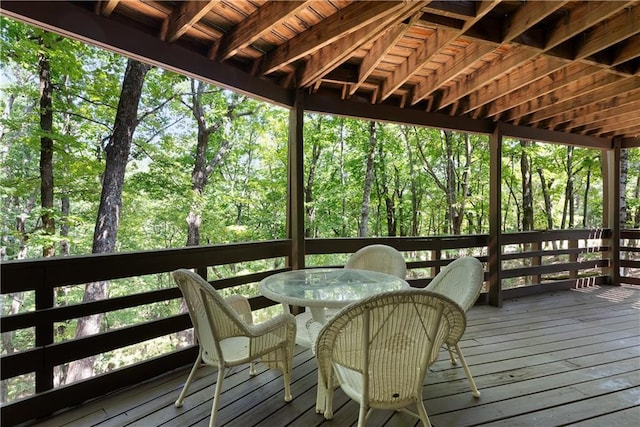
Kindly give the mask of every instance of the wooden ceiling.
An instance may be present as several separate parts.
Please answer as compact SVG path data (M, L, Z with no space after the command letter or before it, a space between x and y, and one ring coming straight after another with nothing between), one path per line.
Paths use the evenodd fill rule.
M449 123L490 122L602 138L608 141L615 137L635 147L640 139L640 1L365 1L331 0L286 1L244 0L202 1L111 1L55 2L53 7L44 3L3 1L0 6L4 14L127 53L211 81L287 105L287 97L270 96L280 88L290 93L301 87L305 93L357 108L393 107L414 117L427 113L451 119ZM98 26L100 30L79 28L83 23L64 23L65 17ZM198 55L201 61L187 61L188 56ZM127 28L126 34L116 28Z

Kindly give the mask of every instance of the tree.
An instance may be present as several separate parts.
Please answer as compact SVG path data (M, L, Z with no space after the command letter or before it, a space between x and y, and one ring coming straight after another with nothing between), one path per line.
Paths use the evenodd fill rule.
M363 193L358 232L358 237L367 237L368 228L370 201L371 191L374 167L374 162L377 142L376 131L376 122L372 120L369 124L369 141L365 164L365 174L363 186Z
M126 167L128 160L134 133L138 122L138 108L145 76L150 69L149 65L130 59L127 63L113 129L113 133L105 149L106 159L100 202L93 240L93 253L106 253L113 252L116 243L120 214L122 207L122 191ZM92 375L94 356L70 364L67 374L66 383L70 383ZM76 338L98 333L100 330L103 313L77 319ZM101 299L107 297L108 281L98 281L86 285L83 298L83 303Z

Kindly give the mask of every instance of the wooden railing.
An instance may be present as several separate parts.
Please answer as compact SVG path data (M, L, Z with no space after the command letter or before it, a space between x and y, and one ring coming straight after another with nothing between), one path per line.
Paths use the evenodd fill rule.
M621 284L637 285L640 286L640 229L636 229L632 230L625 230L621 231L620 262L622 273L620 278Z
M193 363L197 353L194 347L174 351L69 385L54 387L54 367L188 329L191 323L185 313L120 328L91 336L54 343L54 328L56 323L94 314L111 312L181 298L178 289L173 287L82 304L55 306L55 291L58 287L156 274L165 274L178 268L193 268L205 276L211 267L264 260L274 260L269 267L254 273L209 280L218 290L254 283L274 273L286 270L286 259L291 252L291 242L287 240L274 241L186 248L167 250L5 262L1 265L2 295L20 292L35 292L35 310L1 317L0 330L3 334L31 327L35 330L35 342L32 348L12 354L4 354L0 360L2 381L26 374L35 377L34 393L30 396L5 403L1 409L2 423L10 425L47 415L55 411L153 377L173 369ZM609 230L571 230L506 234L502 236L502 269L498 274L506 297L561 288L608 283L609 256L607 242ZM409 237L369 239L310 239L305 242L306 266L343 265L340 261L325 261L341 259L363 246L374 243L386 243L403 252L407 261L409 282L416 287L424 287L443 266L460 255L472 255L484 262L488 260L486 235L413 238ZM250 298L252 309L256 310L275 304L261 296L255 295ZM623 238L639 240L640 234L636 231L622 234ZM639 268L638 261L625 261L624 267ZM637 254L637 247L628 251Z

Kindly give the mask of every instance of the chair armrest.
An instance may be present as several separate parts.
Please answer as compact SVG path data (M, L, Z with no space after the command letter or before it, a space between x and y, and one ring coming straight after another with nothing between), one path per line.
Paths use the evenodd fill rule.
M247 298L243 296L238 294L228 296L224 300L240 317L243 320L248 324L252 324L253 322L252 314L250 304Z
M271 331L273 331L282 327L285 326L292 328L295 337L296 326L296 322L295 317L291 314L287 313L283 313L258 324L253 324L248 326L249 331L252 336L259 336Z

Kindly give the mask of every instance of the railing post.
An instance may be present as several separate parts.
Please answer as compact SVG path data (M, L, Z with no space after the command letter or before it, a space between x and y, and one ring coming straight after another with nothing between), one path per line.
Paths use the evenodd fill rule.
M603 225L610 229L609 250L609 266L608 273L610 277L610 284L615 285L620 285L620 184L621 142L619 138L614 138L611 149L607 150L603 150L602 156L603 160L603 208Z
M570 239L568 243L569 249L569 250L573 250L578 248L579 246L578 242L579 243L577 239ZM574 263L578 261L578 256L577 252L571 252L569 255L569 261L570 263ZM571 269L570 272L570 279L575 280L578 278L578 273L576 269Z
M489 140L490 160L490 191L489 220L488 262L489 272L489 304L498 307L502 306L502 300L501 263L502 256L501 233L501 186L502 130L499 122Z
M293 269L301 269L305 267L305 254L304 215L304 158L303 154L304 148L303 134L304 106L304 94L303 90L298 90L295 97L295 101L289 115L288 165L287 223L287 236L291 241L291 254L287 264Z
M531 250L538 253L542 251L542 241L537 240L531 244ZM542 257L538 254L534 255L536 256L531 257L531 262L532 266L536 266L536 267L541 265L541 259ZM533 284L540 284L541 280L541 274L536 274L532 276Z
M53 389L54 384L53 379L53 367L48 361L46 350L43 349L43 358L40 365L35 368L35 389L36 393L44 392ZM48 286L46 267L39 283L35 290L35 299L36 311L42 311L53 308L54 304L54 292L52 287ZM39 317L35 327L35 344L36 348L43 347L53 344L54 339L53 328L53 324L48 317Z

